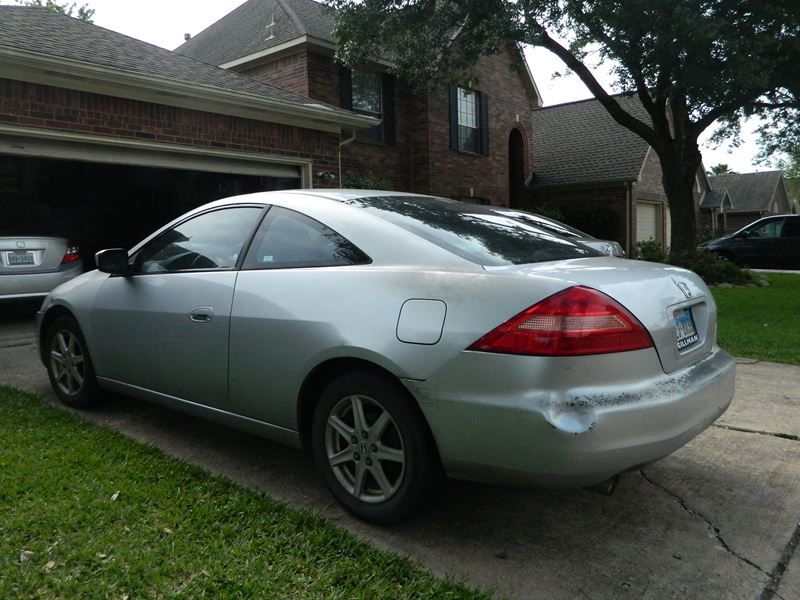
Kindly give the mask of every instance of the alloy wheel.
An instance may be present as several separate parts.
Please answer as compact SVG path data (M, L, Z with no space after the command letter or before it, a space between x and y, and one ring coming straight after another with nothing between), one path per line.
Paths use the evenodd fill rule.
M352 395L341 399L329 414L325 429L325 449L330 466L336 478L345 490L360 501L373 504L383 502L391 498L401 485L406 469L406 451L402 435L390 413L376 399L363 395Z
M82 346L76 335L72 332L67 330L61 330L52 338L50 353L50 362L54 381L62 393L68 396L74 396L80 393L83 386L86 374L86 362Z

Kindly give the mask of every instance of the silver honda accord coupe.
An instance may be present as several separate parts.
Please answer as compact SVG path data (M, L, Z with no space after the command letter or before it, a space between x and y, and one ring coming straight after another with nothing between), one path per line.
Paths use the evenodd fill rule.
M345 508L364 520L381 524L396 522L420 506L442 473L456 478L521 485L571 487L594 485L674 452L717 419L733 399L734 361L716 346L716 307L710 291L694 273L678 268L608 257L586 246L482 207L439 198L391 192L343 190L301 190L239 196L202 206L173 221L130 250L112 249L97 253L98 269L64 284L48 295L38 316L41 354L58 397L68 406L85 407L101 399L106 389L161 404L288 444L310 448L327 486Z

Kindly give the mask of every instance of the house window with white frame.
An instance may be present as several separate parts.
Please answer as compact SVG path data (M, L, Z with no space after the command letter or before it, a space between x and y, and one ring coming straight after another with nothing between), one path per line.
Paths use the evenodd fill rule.
M455 151L466 154L489 155L488 100L486 93L459 86L452 86L449 91L450 148Z
M476 153L480 152L479 101L477 93L460 87L457 90L458 147L460 151Z

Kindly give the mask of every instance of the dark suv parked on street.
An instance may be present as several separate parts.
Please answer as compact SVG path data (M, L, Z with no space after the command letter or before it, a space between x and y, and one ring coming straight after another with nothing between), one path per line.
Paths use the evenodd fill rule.
M730 235L701 244L700 248L706 251L713 252L734 262L738 265L755 268L780 269L800 269L800 215L781 215L766 217L758 220Z

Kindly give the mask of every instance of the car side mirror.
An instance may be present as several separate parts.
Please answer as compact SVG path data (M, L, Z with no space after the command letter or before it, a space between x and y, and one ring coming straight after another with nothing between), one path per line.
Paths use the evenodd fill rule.
M115 248L102 250L96 253L95 257L97 268L102 272L114 275L125 275L131 272L128 261L128 251L122 248Z

